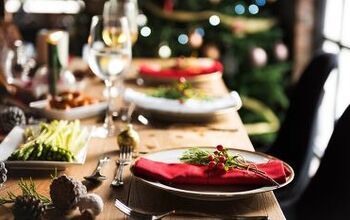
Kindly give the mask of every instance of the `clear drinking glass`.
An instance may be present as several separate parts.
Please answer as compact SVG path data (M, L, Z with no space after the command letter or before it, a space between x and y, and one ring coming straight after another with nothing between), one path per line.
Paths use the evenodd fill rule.
M120 17L124 16L127 18L130 32L132 45L134 45L136 42L138 38L138 33L137 16L139 13L137 0L110 0L105 3L104 8L104 17L109 16L115 16Z
M117 81L121 80L126 68L128 68L130 64L132 55L131 54L131 40L127 17L111 16L94 16L92 20L89 39L88 38L89 52L89 65L95 75L104 80L107 92L108 107L103 127L104 132L103 136L111 136L115 135L115 128L112 117L111 94L113 86Z
M139 13L137 0L111 0L105 2L104 6L103 15L105 17L118 17L125 16L127 19L130 32L131 42L133 46L138 38L138 31L137 16ZM123 121L131 121L130 111L132 113L134 107L134 103L126 103L123 99L125 88L124 79L114 85L118 88L118 94L120 94L121 101L123 104L118 108L114 109L113 115L119 117Z

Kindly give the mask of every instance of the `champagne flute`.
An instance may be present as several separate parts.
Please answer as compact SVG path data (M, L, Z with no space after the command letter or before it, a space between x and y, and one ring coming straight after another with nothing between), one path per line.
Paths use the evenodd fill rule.
M92 19L90 34L88 41L89 49L89 65L95 75L104 81L107 91L107 95L108 107L103 127L101 128L104 133L99 136L111 136L115 135L115 127L113 122L111 105L112 101L111 94L113 86L116 82L120 81L125 69L130 65L131 59L131 41L127 18L126 17L94 16Z

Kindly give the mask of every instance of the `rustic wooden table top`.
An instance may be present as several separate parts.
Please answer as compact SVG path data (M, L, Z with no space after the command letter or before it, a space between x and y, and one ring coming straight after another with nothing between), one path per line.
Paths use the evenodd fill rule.
M87 184L89 191L99 194L103 199L105 204L103 212L96 219L125 219L125 217L114 205L115 198L119 198L130 206L136 208L148 211L157 212L165 211L175 209L196 211L201 212L224 213L238 215L267 215L273 220L285 219L285 218L273 193L271 192L255 195L246 199L222 202L200 201L182 198L161 190L153 188L139 181L130 174L129 167L125 168L125 183L123 187L117 188L110 187L110 183L115 175L116 165L115 161L118 159L118 148L116 142L116 138L93 138L89 143L89 148L85 164L81 166L72 167L60 172L81 180L93 171L99 158L105 155L113 158L103 169L103 173L109 178L99 186ZM149 152L169 148L189 146L215 146L219 144L230 147L254 151L253 147L237 112L232 111L219 121L204 124L200 123L166 123L156 122L146 126L139 124L134 125L140 134L142 143L140 149L141 152ZM52 171L18 171L10 170L9 174L9 178L4 187L0 189L0 195L4 196L7 190L16 193L20 193L18 188L17 183L20 178L31 178L37 183L38 191L48 195ZM227 92L222 79L206 84L205 89L222 94ZM79 219L79 211L76 210L67 216L51 215L47 219ZM9 206L0 206L0 219L13 219ZM94 79L88 86L90 92L96 94L102 91L101 83ZM84 120L83 123L90 124L95 124L99 122L97 118ZM185 216L171 216L166 219L183 219ZM115 122L118 127L124 126L119 122Z

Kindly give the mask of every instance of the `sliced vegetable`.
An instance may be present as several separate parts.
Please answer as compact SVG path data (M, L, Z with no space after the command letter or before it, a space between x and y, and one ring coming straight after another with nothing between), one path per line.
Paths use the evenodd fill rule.
M75 160L75 157L86 144L86 138L88 134L87 128L82 129L80 125L80 121L76 120L71 122L62 120L60 121L55 120L50 123L41 123L39 131L35 132L33 128L27 128L24 134L26 142L20 148L13 152L8 160L45 160L62 161L66 161L70 162Z

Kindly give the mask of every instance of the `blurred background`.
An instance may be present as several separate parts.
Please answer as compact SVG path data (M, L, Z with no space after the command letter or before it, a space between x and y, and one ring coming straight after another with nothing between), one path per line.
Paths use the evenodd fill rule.
M334 118L339 117L349 102L350 97L346 96L349 77L345 73L350 71L350 51L350 26L345 24L350 18L350 0L203 0L149 0L145 1L129 0L121 0L136 3L138 12L134 22L138 27L134 36L133 57L142 57L165 58L182 56L191 57L207 57L221 61L224 66L224 77L227 87L231 90L236 90L246 99L240 114L254 143L257 148L271 145L274 139L289 103L288 95L290 90L297 81L312 56L322 50L339 54L339 69L332 88L338 95L330 98L335 99ZM0 8L2 27L11 30L6 32L9 36L4 37L4 32L0 33L0 45L5 41L14 41L20 37L27 46L26 53L33 53L38 45L38 33L44 29L65 29L69 34L69 57L82 56L89 32L91 16L102 13L104 0L1 0Z

